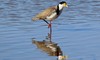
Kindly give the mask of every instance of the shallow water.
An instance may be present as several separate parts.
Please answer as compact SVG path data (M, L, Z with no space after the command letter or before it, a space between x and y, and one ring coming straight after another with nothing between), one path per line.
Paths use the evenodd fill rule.
M41 21L34 21L34 22L31 20L34 15L46 8L52 5L56 5L60 0L59 1L55 0L48 0L50 1L42 0L4 0L0 0L0 60L42 60L57 60L56 58L58 57L54 56L50 56L41 50L36 47L36 46L32 44L32 38L35 38L36 40L41 41L47 36L48 32L49 31L45 22ZM67 0L69 6L66 10L66 7L63 12L59 18L54 21L53 22L53 32L52 41L58 44L63 52L63 54L68 56L69 57L68 60L100 60L100 21L100 0Z

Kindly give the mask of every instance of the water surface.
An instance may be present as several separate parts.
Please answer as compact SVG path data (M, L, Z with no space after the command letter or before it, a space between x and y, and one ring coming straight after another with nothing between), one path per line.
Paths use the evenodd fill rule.
M57 5L60 0L59 1L55 0L48 0L50 1L42 0L4 0L0 0L0 60L42 60L56 60L56 56L50 56L39 49L34 45L32 43L32 38L34 38L37 40L41 41L47 36L48 32L49 31L45 22L41 21L34 21L34 22L31 20L34 15L46 8L52 5ZM53 22L53 32L52 41L58 43L58 44L63 52L64 54L69 56L69 59L67 60L100 60L100 0L67 0L69 7L70 8L65 8L63 12L59 18L54 21Z

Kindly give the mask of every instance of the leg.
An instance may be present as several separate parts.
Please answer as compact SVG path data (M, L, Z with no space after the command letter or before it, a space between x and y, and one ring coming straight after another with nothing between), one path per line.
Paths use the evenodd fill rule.
M52 39L52 24L50 20L50 27L49 25L50 29L50 42Z
M42 20L44 21L48 24L49 24L46 20Z
M51 20L49 24L46 20L42 20L44 21L48 24L48 28L50 28L50 31L48 35L50 39L51 42L52 36L52 25Z
M42 20L44 21L48 24L48 28L51 28L51 20L49 24L46 20Z

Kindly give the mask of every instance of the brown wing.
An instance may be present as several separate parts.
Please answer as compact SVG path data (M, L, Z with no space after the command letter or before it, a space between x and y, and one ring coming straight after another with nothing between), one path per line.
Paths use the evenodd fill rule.
M57 10L57 6L54 6L50 7L40 13L35 16L40 19L44 19L48 16L49 16Z

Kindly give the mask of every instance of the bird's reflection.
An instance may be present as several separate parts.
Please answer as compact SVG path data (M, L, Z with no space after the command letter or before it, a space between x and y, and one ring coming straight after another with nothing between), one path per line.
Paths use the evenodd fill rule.
M38 48L46 53L50 56L57 56L57 60L66 60L66 56L64 56L62 51L60 47L59 45L58 47L58 44L54 42L52 42L51 38L50 40L50 36L49 32L47 37L46 35L46 37L43 41L39 41L34 39L32 39L32 43L36 45Z
M59 56L60 53L62 55L63 54L60 48L57 43L50 41L49 42L49 37L47 36L45 40L41 41L38 41L34 39L32 39L32 43L36 45L37 47L45 52L51 56Z

